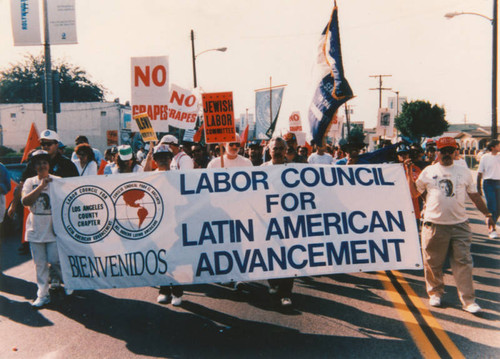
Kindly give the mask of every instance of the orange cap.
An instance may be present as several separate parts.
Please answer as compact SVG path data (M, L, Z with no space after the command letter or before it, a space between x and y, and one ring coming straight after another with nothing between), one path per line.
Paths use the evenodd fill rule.
M447 147L451 147L456 148L458 147L456 142L454 138L450 137L443 137L439 139L438 139L436 143L437 148L438 150Z

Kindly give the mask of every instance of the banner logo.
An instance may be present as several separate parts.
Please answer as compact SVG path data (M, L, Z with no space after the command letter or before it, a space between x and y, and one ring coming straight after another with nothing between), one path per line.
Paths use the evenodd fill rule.
M111 197L115 205L115 221L113 229L117 234L126 239L137 240L145 237L153 232L158 226L163 216L164 207L161 195L155 188L144 182L136 181L132 181L123 184L113 191Z
M113 228L113 224L115 216L115 207L108 193L98 186L87 185L76 188L65 199L62 208L62 220L67 233L75 240L82 243L94 243L99 241L108 235Z

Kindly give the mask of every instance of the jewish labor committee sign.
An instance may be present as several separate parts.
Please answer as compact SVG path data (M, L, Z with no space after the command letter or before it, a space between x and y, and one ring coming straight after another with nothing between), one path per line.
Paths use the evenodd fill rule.
M205 137L205 143L222 143L235 141L235 133L236 135L232 92L223 92L219 93L203 93L202 95Z
M261 280L272 278L319 275L351 272L422 268L417 229L408 187L402 165L330 166L291 164L261 167L136 173L103 176L54 179L51 193L53 217L64 281L69 288L84 289Z

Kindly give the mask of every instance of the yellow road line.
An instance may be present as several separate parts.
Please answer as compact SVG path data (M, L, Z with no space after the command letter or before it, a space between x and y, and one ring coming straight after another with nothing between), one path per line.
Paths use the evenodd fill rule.
M389 277L383 272L378 272L377 275L379 279L383 284L386 289L398 312L420 351L425 358L440 358L440 356L427 336L422 329L415 316L408 307L401 295L392 283ZM457 359L466 359L442 328L434 317L427 308L421 299L416 294L403 277L399 271L391 271L401 286L412 303L418 310L420 314L425 321L427 325L437 337L442 345L452 358Z

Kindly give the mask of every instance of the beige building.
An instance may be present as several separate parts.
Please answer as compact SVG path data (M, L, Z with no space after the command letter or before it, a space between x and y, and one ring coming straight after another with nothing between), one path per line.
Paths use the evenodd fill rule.
M91 145L103 151L115 142L122 143L122 137L127 137L127 129L130 129L131 119L130 107L122 105L116 102L86 102L76 103L61 103L61 113L57 113L57 131L62 142L69 146L74 146L74 140L79 135L87 136ZM28 134L32 123L34 123L39 133L47 128L46 116L42 111L42 105L38 103L28 103L24 104L0 104L0 144L18 151L25 147Z

